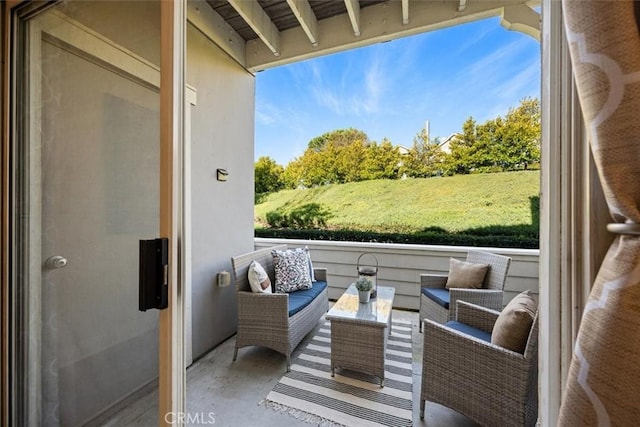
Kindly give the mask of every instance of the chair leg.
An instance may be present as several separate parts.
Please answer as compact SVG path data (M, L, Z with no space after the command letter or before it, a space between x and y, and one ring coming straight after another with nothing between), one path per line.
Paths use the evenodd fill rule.
M290 356L287 356L287 367L286 371L287 373L290 372L291 359Z
M237 358L238 350L238 348L235 348L234 350L233 361L235 362Z
M421 400L420 403L420 419L424 419L425 407L425 400Z

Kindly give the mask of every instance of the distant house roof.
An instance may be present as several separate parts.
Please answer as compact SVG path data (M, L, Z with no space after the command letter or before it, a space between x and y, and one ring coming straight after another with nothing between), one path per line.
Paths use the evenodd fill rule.
M446 153L450 153L450 142L459 134L457 133L452 133L450 136L443 140L438 145L442 151ZM402 145L397 145L398 150L401 155L405 155L409 153L411 149L407 147Z
M401 145L397 145L398 150L401 155L405 155L409 153L410 149L406 147Z
M442 142L439 145L440 149L444 152L446 153L450 153L450 142L459 134L457 133L453 133Z

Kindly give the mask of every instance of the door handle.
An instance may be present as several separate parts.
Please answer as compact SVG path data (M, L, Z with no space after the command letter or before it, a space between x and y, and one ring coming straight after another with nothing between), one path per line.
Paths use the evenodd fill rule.
M61 256L51 256L45 261L45 265L47 268L54 269L62 268L66 266L67 264L67 259Z

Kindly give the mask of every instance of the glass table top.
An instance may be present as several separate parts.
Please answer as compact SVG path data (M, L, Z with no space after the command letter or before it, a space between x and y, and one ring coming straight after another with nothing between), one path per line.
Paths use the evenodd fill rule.
M372 298L369 303L360 303L357 289L355 288L355 284L352 283L329 311L325 317L329 320L348 320L369 322L382 325L387 325L392 308L395 292L395 288L381 286L377 286L377 294L376 298Z

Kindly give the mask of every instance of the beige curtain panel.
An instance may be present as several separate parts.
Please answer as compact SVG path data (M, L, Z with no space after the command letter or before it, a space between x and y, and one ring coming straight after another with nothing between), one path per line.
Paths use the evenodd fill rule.
M594 156L613 220L608 229L618 234L602 264L583 315L560 412L559 426L625 426L640 425L640 226L640 91L640 5L632 1L587 1L563 0L565 24L578 91L588 130Z

